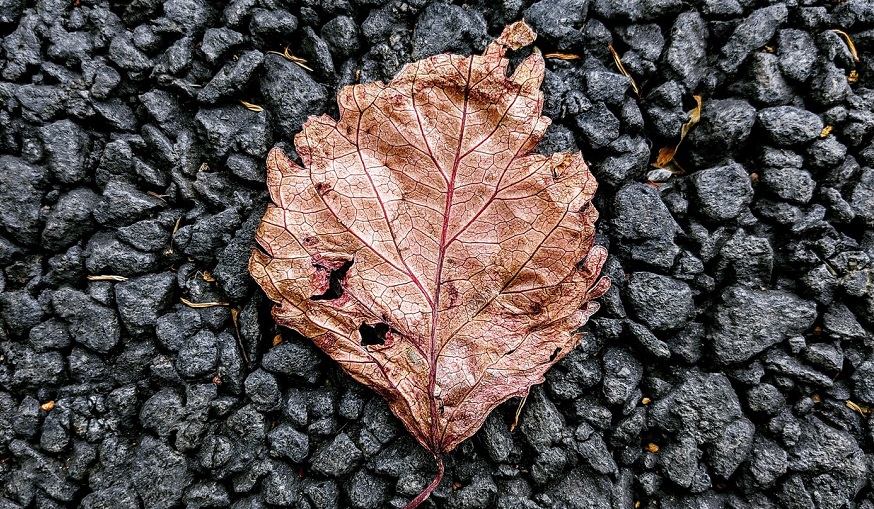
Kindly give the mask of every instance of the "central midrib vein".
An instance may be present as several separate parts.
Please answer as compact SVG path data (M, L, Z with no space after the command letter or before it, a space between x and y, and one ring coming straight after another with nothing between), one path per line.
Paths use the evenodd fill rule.
M437 326L439 314L439 306L442 271L445 256L447 235L454 193L454 185L460 160L462 144L465 127L470 88L470 80L473 58L468 59L468 67L465 85L463 106L456 152L451 174L447 187L443 221L436 269L435 292L433 299L432 318L430 337L430 359L428 388L430 404L430 420L432 451L435 455L441 454L441 447L438 441L438 427L437 422L438 416L435 392L438 350L437 345Z

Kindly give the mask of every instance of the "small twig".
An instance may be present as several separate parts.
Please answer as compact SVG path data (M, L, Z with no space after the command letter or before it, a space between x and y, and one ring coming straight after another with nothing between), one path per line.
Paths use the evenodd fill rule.
M512 433L518 425L521 413L522 410L527 400L528 394L526 394L520 401L520 402L515 413L514 421L509 429Z
M281 56L303 68L313 73L313 69L306 65L307 61L304 59L296 56L291 53L288 46L286 46L284 52L282 53L275 51L268 51L267 54L275 54Z

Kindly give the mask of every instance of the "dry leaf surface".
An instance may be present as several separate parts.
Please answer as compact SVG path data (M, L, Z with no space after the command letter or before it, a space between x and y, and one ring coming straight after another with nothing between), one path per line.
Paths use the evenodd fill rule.
M551 121L541 114L544 65L540 54L529 55L508 78L505 51L530 44L536 35L522 22L508 26L481 56L438 55L405 66L391 82L348 86L339 91L340 120L325 115L309 119L294 140L303 168L275 148L268 157L268 183L272 200L256 235L263 250L254 250L249 270L275 304L273 314L277 322L309 337L357 380L379 392L408 429L437 458L439 473L433 484L407 507L413 507L426 498L442 476L442 455L476 432L492 409L512 396L526 396L532 384L542 383L545 371L580 343L580 335L574 333L598 307L592 300L605 292L610 281L597 278L607 252L592 243L597 212L590 203L597 185L579 153L530 154Z

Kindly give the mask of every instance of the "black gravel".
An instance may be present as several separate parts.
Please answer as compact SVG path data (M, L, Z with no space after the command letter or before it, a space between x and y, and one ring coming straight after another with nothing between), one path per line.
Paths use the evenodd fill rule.
M579 60L547 59L544 109L555 120L538 151L582 150L599 180L600 240L612 252L604 271L614 282L580 347L556 366L528 397L515 430L510 429L519 400L501 405L479 432L448 457L446 478L423 508L874 508L874 431L867 408L874 407L874 8L869 0L539 0L475 0L468 4L421 0L132 0L0 0L0 381L0 508L357 508L400 508L432 480L434 461L405 431L380 397L352 381L303 337L272 324L268 303L247 274L246 264L266 198L264 158L275 143L293 154L292 137L309 115L337 114L336 91L353 82L388 81L405 63L445 51L477 53L508 23L523 17L539 32L539 50L579 55ZM702 118L679 147L677 161L685 174L651 170L658 149L676 144L695 94L703 97ZM641 92L613 63L611 44ZM309 71L281 56L286 49L306 60ZM182 301L227 304L191 307Z

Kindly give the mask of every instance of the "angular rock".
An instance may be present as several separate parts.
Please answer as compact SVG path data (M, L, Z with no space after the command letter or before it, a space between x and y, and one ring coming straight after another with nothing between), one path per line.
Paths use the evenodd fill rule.
M813 323L817 315L815 304L783 290L760 290L734 286L723 291L721 301L715 310L712 323L708 330L708 336L712 344L714 356L718 362L725 364L743 362L769 347L807 330Z
M743 167L738 164L712 168L696 172L690 178L695 199L701 212L707 217L716 221L727 221L738 217L752 201L753 191L749 176Z

